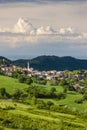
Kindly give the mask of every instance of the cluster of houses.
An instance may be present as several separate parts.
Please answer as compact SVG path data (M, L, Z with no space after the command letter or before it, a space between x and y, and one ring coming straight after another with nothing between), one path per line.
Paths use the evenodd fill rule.
M32 68L30 68L29 63L28 61L27 68L15 66L16 65L10 65L8 66L5 64L0 65L1 70L5 72L7 76L11 76L12 74L12 72L17 71L17 70L23 72L21 71L26 71L27 72L27 76L33 77L31 76L35 75L38 76L40 78L46 78L47 80L51 80L58 76L62 78L63 76L64 78L64 72L62 71L51 70L49 71L41 71L35 70Z
M17 66L10 64L9 66L5 64L1 64L0 67L2 71L5 71L6 75L10 76L13 74L11 73L17 70L23 72L21 71L26 71L28 73L27 76L31 76L30 77L34 75L36 75L41 78L45 78L44 77L48 80L51 80L57 77L61 78L59 79L68 78L82 80L87 76L87 71L85 70L84 74L74 74L70 72L68 72L68 76L65 71L58 71L54 70L46 71L42 71L34 70L34 69L30 67L29 63L28 61L27 66L26 68Z
M46 71L42 71L34 70L32 67L31 69L28 61L27 66L27 68L20 67L12 65L7 66L6 64L1 64L0 67L3 72L4 70L7 76L12 76L12 72L16 71L17 70L23 72L21 71L26 71L27 72L27 76L31 77L36 75L37 76L40 78L50 80L54 80L52 79L59 78L61 80L66 78L75 79L79 80L80 81L84 80L87 75L87 71L85 70L86 71L82 74L74 74L69 71L67 75L65 71L58 71L54 70ZM82 88L80 85L77 84L73 86L76 88L77 89Z

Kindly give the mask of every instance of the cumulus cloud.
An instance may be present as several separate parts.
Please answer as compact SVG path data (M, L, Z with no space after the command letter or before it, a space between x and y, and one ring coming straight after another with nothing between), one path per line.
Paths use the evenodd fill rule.
M18 33L30 33L31 31L35 30L32 24L30 23L29 22L27 19L19 18L19 19L16 25L14 26L13 31L13 32Z
M60 28L59 33L64 35L65 34L74 34L74 30L70 27L68 28Z
M28 19L24 18L19 18L17 23L12 27L14 28L0 28L0 38L1 40L12 44L12 43L15 44L11 46L14 46L12 47L19 46L21 45L17 43L19 42L23 42L21 43L25 42L30 43L41 42L45 41L46 42L52 42L63 41L67 40L71 42L71 40L73 41L81 39L84 40L82 39L87 39L87 33L79 32L74 29L70 27L66 28L54 29L50 26L45 26L47 27L42 26L37 28L38 27L35 27L30 23Z
M36 30L36 34L39 35L45 35L56 34L56 31L53 30L52 27L49 26L45 27L42 26Z

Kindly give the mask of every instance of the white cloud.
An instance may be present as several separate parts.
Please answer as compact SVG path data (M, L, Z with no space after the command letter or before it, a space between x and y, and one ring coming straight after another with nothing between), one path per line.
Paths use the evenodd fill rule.
M74 32L74 30L70 27L66 28L60 28L59 33L62 34L73 34Z
M35 27L30 23L28 19L20 18L19 18L18 22L12 27L14 28L0 28L0 40L5 42L10 43L10 45L13 47L20 46L22 45L17 43L28 43L28 44L40 42L40 43L44 41L45 42L53 42L53 43L61 41L64 42L62 41L67 42L65 41L71 42L72 39L72 42L84 40L87 40L87 33L83 33L79 32L74 29L70 27L66 28L61 28L58 30L57 28L56 30L54 29L50 26L47 26L43 27L45 26L37 27L35 25Z
M16 25L14 26L13 31L13 32L18 33L29 33L34 30L34 28L32 24L30 23L29 22L27 19L19 18L19 19Z
M39 35L46 35L55 34L55 32L50 26L44 27L42 26L36 30L36 34Z

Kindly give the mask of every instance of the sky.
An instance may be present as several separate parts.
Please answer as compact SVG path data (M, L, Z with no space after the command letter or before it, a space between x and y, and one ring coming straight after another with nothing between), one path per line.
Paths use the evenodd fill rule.
M26 1L21 0L15 1L17 0L0 0L0 56L5 56L9 58L15 59L16 58L32 58L41 55L46 55L67 56L72 56L78 58L87 58L87 6L87 1L85 0L33 0L24 0Z

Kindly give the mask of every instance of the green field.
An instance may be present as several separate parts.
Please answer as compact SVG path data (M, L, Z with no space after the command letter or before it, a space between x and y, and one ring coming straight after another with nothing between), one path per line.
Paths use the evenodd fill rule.
M11 99L0 99L0 130L86 130L87 128L87 118L81 114L80 116L78 115L67 113L62 112L58 111L54 111L50 110L42 109L37 108L32 102L32 100L28 99L28 104L23 103L14 101ZM74 111L74 110L79 112L80 113L85 113L85 111L87 115L87 101L85 101L81 104L74 103L76 99L80 99L82 96L82 94L80 94L77 92L72 93L68 92L66 98L64 99L59 100L57 99L37 99L45 102L52 101L55 105L59 105ZM9 92L11 94L13 93L15 89L23 89L28 87L28 85L21 83L19 83L17 79L9 78L11 77L0 76L0 88L5 87L8 93ZM41 85L39 85L39 86L43 87L48 90L49 90L53 87L55 87L58 93L59 92L63 92L63 88L60 86ZM37 86L38 84L33 84Z
M50 90L52 87L57 88L55 89L59 92L62 92L63 90L64 89L60 86L52 86L48 84L46 85L36 84L34 83L35 86L37 86L37 85L47 89L48 90Z
M85 101L81 104L77 104L76 105L75 100L80 99L82 98L82 94L75 92L72 93L68 92L67 97L64 99L58 100L50 99L46 99L44 100L45 102L49 100L55 103L56 104L64 105L68 107L69 107L69 108L74 110L75 109L79 111L80 112L84 112L85 111L86 113L87 109L87 101ZM59 86L55 86L45 85L38 85L41 86L47 89L48 90L49 90L53 87L55 87L58 93L59 92L63 92L63 87ZM36 83L35 85L37 85Z
M18 80L13 78L4 76L0 76L0 88L4 87L5 89L6 87L7 92L11 93L15 92L13 91L17 89L22 89L28 87L28 85L27 84L19 83Z
M13 115L13 119L14 121L14 117L19 116L17 115L21 115L21 118L26 118L29 119L27 120L31 119L38 123L40 120L42 124L43 122L42 126L43 124L43 130L45 130L49 128L50 127L50 130L61 130L58 128L62 127L59 125L62 123L66 124L64 125L62 124L64 130L85 130L85 129L87 125L86 126L86 122L85 120L78 117L74 115L67 114L55 112L50 112L46 110L40 110L30 106L31 105L25 105L20 103L12 102L13 101L0 100L0 106L3 108L5 108L9 106L14 107L16 108L12 110L8 110L7 113L7 117L9 118L10 113L12 117ZM42 130L41 128L41 124L36 124L38 125L38 129L36 130ZM49 126L49 127L48 128L45 125L48 123L46 122L50 123L47 125ZM20 125L19 127L22 128L22 124L17 124ZM6 129L3 124L4 129L6 130ZM51 125L53 126L51 127L49 125L50 124ZM4 113L5 115L5 110ZM1 120L1 115L0 118ZM16 107L15 105L16 103ZM23 119L19 119L21 120ZM21 121L20 123L22 123ZM26 128L25 130L27 130Z

